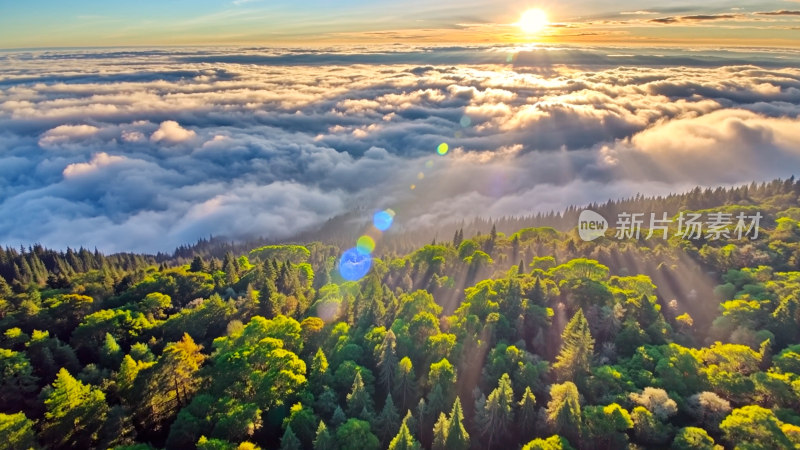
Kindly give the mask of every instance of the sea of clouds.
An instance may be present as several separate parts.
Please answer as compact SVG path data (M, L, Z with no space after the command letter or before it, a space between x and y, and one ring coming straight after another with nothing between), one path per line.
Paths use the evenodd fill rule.
M406 227L476 216L520 215L641 193L652 194L791 176L800 166L800 53L791 50L685 51L660 49L537 47L391 47L382 48L292 49L139 49L0 51L0 245L95 246L104 251L164 251L212 234L234 239L260 236L281 239L321 225L330 217L355 209L394 208L398 223ZM445 141L451 150L442 157L435 150Z

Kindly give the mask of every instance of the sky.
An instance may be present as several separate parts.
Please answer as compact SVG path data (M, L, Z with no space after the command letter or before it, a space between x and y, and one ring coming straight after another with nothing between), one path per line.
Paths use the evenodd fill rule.
M65 1L49 0L30 0L23 2L0 1L0 48L83 47L177 45L330 45L364 43L492 43L525 42L659 45L680 44L719 46L797 46L800 27L800 2L793 0L720 1L582 0L554 1L443 0L439 1L407 0L403 1L329 0L286 1L280 0L141 0L134 2L86 0ZM540 8L547 13L551 26L533 35L523 33L514 25L522 13L531 8Z

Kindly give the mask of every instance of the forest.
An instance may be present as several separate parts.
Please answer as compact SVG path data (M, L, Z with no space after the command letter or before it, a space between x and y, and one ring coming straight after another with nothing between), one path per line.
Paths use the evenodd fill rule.
M370 271L358 281L345 281L338 271L339 257L355 242L347 218L333 219L326 227L292 242L231 243L214 238L158 255L105 254L89 249L51 250L38 245L0 250L0 449L312 449L316 450L385 449L800 449L800 183L793 178L765 183L694 191L663 197L639 197L589 207L609 218L620 212L763 214L757 239L686 239L672 229L668 239L614 239L613 233L589 243L577 237L578 208L524 218L477 219L424 230L389 230L376 243Z

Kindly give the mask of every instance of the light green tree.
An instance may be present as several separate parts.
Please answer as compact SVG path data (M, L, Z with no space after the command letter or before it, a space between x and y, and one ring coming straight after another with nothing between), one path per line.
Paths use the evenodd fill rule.
M594 340L591 334L588 323L581 308L580 308L566 326L562 334L562 344L561 349L552 368L558 381L561 382L572 380L583 376L589 372L590 365L594 350Z
M44 401L46 412L41 434L45 442L58 449L83 449L97 446L101 437L100 433L108 414L109 409L106 403L105 394L100 390L84 384L73 377L67 370L62 368L58 373L51 390Z

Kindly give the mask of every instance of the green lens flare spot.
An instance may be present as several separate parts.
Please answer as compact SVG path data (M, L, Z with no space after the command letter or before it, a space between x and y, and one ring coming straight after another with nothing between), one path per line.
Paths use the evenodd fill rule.
M356 248L359 253L364 254L370 254L374 251L375 247L375 242L373 238L366 235L362 235L357 241Z

